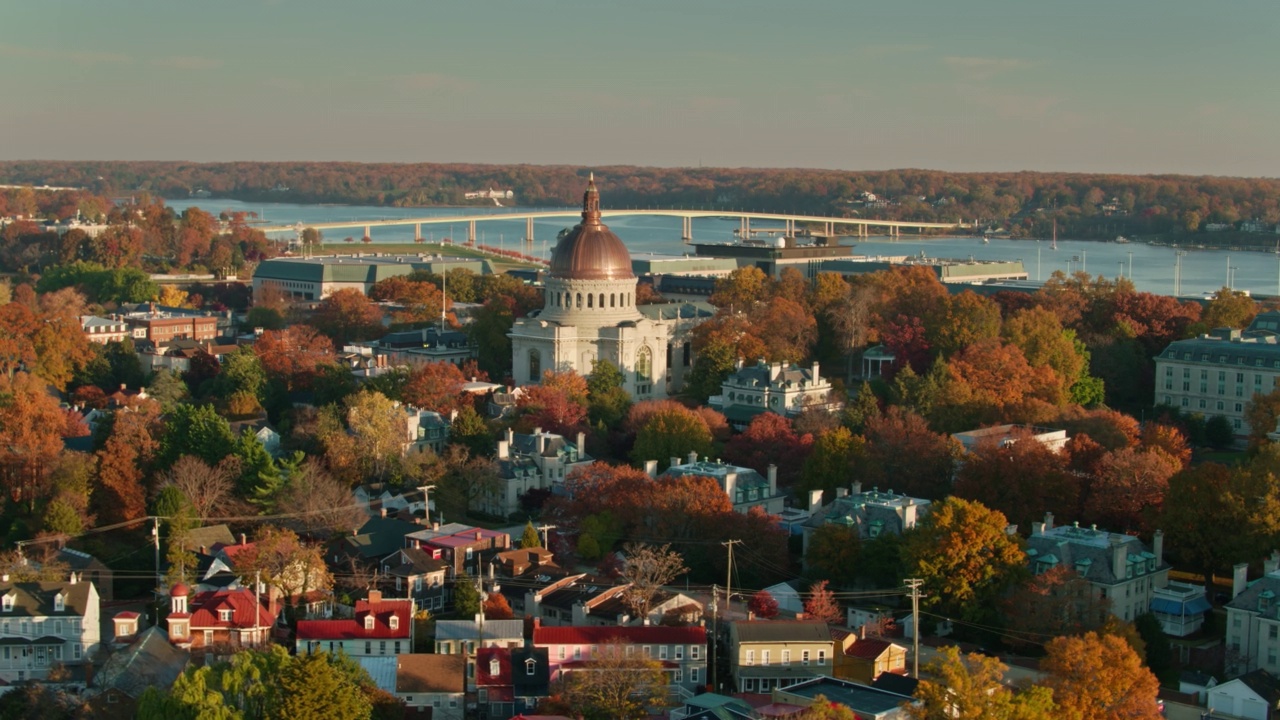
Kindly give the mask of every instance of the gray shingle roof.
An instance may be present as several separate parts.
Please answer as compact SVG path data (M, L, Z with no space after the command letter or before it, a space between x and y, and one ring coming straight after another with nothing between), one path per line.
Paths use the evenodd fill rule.
M734 630L740 642L832 642L828 624L821 621L740 621L734 623Z
M1149 569L1151 560L1156 559L1141 542L1133 536L1110 533L1104 530L1071 526L1059 526L1051 529L1042 534L1034 534L1027 540L1027 553L1029 562L1034 569L1039 562L1064 566L1073 570L1080 576L1094 583L1111 584L1127 581L1130 577L1115 577L1112 564L1112 540L1118 540L1125 551L1125 562L1133 564L1135 577L1168 568L1168 564L1162 561L1153 570Z

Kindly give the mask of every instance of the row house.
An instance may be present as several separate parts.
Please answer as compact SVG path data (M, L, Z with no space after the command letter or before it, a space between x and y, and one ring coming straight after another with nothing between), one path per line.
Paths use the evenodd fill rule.
M451 600L452 593L448 584L450 565L441 558L443 551L439 549L424 549L416 547L399 548L381 561L381 573L388 591L398 597L402 596L412 598L416 607L436 611L444 609Z
M826 622L810 620L784 621L748 621L731 622L729 634L730 666L736 692L766 693L772 690L833 673L834 667L835 642Z
M746 514L753 508L758 508L768 514L775 515L783 511L788 493L779 491L777 483L777 465L768 465L766 476L753 469L724 463L717 459L713 462L709 457L699 460L696 452L691 452L684 463L678 458L670 458L668 469L661 474L665 477L678 477L689 476L708 477L715 480L728 497L735 511ZM657 469L657 460L650 460L645 463L645 472L653 478Z
M78 573L72 572L66 581L15 582L6 574L0 578L0 679L8 683L44 679L54 663L72 666L85 665L100 646L101 639L99 595L93 583L81 580Z
M524 621L519 619L503 620L485 620L479 614L472 620L438 620L435 627L435 652L439 654L460 654L466 657L466 674L469 690L475 690L477 654L482 650L499 648L509 650L524 646Z
M592 659L613 648L629 657L642 657L660 661L668 684L694 693L707 679L707 634L705 628L699 626L681 627L647 626L619 627L542 627L535 621L532 646L548 651L549 680L553 683L569 673L590 668Z
M1059 566L1074 570L1076 575L1088 581L1100 599L1107 601L1111 614L1124 621L1132 621L1151 610L1156 591L1167 586L1171 567L1163 558L1163 532L1156 529L1150 549L1134 536L1100 530L1095 526L1084 528L1078 524L1055 526L1053 513L1046 513L1044 521L1033 523L1032 535L1028 538L1026 552L1031 571L1038 575Z
M251 647L268 641L271 629L279 616L279 607L268 599L248 588L193 593L185 583L179 583L170 590L170 612L167 618L169 640L174 644L191 650L221 646Z
M412 650L412 627L414 608L412 599L384 599L379 591L370 590L367 599L357 601L353 619L300 620L297 625L295 649L298 654L321 651L332 653L341 652L349 656L378 656L399 655Z
M464 658L459 655L448 655L416 653L396 655L395 696L408 707L406 717L415 716L439 720L462 720L465 712L466 696L464 669Z
M478 651L475 676L476 697L482 717L495 718L509 718L519 714L534 712L540 700L550 695L550 664L547 649L517 646L513 647L486 647Z
M430 551L439 550L439 558L447 563L454 578L464 573L479 578L488 560L499 552L510 549L511 543L510 536L503 532L454 523L443 525L435 523L429 528L420 528L404 536L404 547L416 547Z
M610 580L587 574L565 575L539 588L525 590L520 610L525 616L536 618L545 626L618 626L642 624L656 625L664 621L688 624L697 622L702 618L703 606L698 601L682 593L659 590L654 597L647 617L637 617L625 600L629 585L618 585Z
M117 316L105 317L85 315L79 318L82 330L88 340L95 343L104 344L111 342L120 342L132 335L128 325L123 319Z
M576 444L560 435L536 428L532 434L518 434L508 429L504 438L499 440L497 452L499 481L494 489L483 494L475 500L477 510L493 515L505 517L519 510L519 497L532 489L562 491L566 477L576 468L589 466L595 461L585 453L585 433L577 433Z
M1233 675L1256 669L1260 669L1280 676L1280 554L1274 553L1263 562L1264 576L1251 582L1247 581L1248 563L1239 563L1234 568L1232 598L1226 605L1228 672Z

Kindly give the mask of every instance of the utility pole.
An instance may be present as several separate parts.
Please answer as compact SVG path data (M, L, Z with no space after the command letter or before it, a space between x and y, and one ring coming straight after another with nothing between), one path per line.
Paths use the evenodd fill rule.
M430 523L430 511L429 494L431 490L436 489L437 485L433 484L422 485L417 487L424 494L424 515L429 525Z
M906 586L911 590L913 614L913 677L919 680L919 646L921 627L919 608L920 588L924 581L919 578L910 578L903 581Z
M714 583L711 589L712 593L711 598L711 603L712 619L713 623L711 636L708 645L708 650L711 657L711 668L709 680L709 684L711 688L711 692L719 691L717 669L717 649L718 627L717 602L718 588Z
M732 540L720 543L728 548L727 578L726 585L726 620L730 618L731 604L731 582L733 563L733 545L742 543L742 541L737 539L730 539Z
M157 598L163 586L160 570L159 557L160 546L159 523L159 518L153 516L153 526L152 531L155 561L156 584Z
M549 531L553 529L557 529L558 526L555 525L541 524L535 530L542 534L543 540L543 548L550 550L549 549Z

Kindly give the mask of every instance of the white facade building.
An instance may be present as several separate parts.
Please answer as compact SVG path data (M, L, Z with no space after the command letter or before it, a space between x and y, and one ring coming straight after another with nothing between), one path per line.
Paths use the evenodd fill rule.
M99 595L92 582L81 581L74 572L68 581L12 582L7 574L0 581L0 678L8 683L46 678L51 666L56 664L75 665L85 664L100 645L101 632Z

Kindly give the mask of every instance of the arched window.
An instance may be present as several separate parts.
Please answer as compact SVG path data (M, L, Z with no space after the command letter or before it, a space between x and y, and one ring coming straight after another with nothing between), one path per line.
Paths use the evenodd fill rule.
M616 294L611 292L610 297L610 306L611 308L616 307Z
M577 309L582 309L583 305L582 293L577 293L576 298L576 305Z
M587 297L587 307L592 309L593 305L593 300L594 296L588 292Z
M641 348L637 351L635 365L635 378L637 384L646 384L652 380L652 354L649 348L646 346Z
M604 293L600 293L598 300L598 307L602 309L605 307Z
M541 376L541 357L540 350L534 348L529 350L528 354L529 372L529 377L531 381L536 382Z

